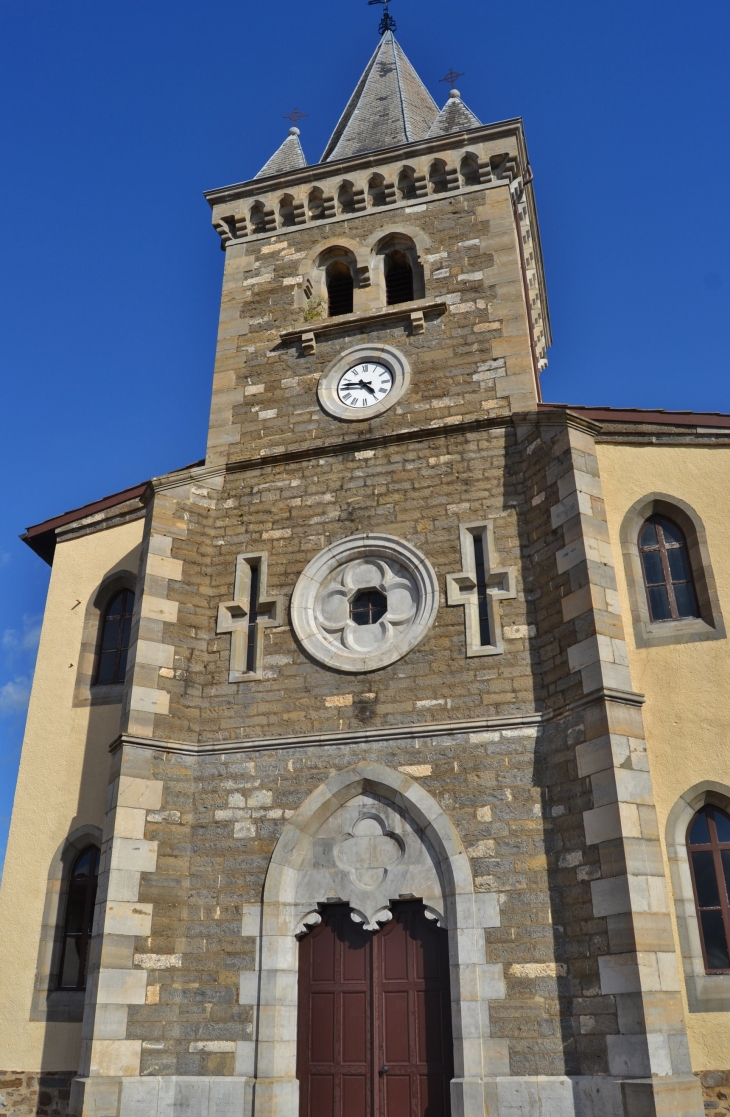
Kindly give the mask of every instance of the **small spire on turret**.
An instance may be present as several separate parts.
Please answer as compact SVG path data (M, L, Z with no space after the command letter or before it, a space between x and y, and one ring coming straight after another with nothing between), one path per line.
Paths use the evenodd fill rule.
M451 87L446 104L432 125L428 133L428 138L449 134L479 126L481 122L462 101L460 92L455 87L454 82L465 73L455 71L452 67L441 81L450 83Z
M293 121L292 125L289 129L287 138L258 173L254 178L261 178L298 169L308 165L299 139L300 131L295 123L308 115L295 108L291 114L285 114L284 118Z

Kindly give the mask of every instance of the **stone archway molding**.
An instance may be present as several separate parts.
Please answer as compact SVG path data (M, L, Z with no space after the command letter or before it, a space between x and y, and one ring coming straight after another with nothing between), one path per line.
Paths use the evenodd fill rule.
M483 929L499 925L499 906L496 894L475 893L469 859L455 827L433 796L407 775L378 763L362 762L336 773L314 790L285 825L270 861L264 888L263 906L251 905L244 914L243 933L258 936L258 970L241 973L241 1003L255 1006L254 1040L239 1044L236 1074L255 1077L254 1117L289 1117L299 1111L296 1059L298 958L297 932L302 933L300 906L296 903L298 880L312 841L329 816L362 792L381 796L408 815L424 834L438 858L449 939L455 1077L452 1081L452 1113L461 1117L484 1117L484 1076L509 1073L507 1041L489 1038L488 1000L505 998L502 965L487 965Z
M666 826L666 847L680 948L681 961L684 974L688 1007L690 1012L730 1012L730 975L723 974L706 975L686 841L688 828L696 812L709 803L730 813L730 786L713 780L703 780L689 788L681 795L668 814Z

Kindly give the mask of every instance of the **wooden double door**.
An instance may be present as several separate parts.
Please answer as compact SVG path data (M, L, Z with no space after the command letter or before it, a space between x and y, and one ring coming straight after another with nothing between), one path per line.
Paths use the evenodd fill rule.
M425 917L422 903L405 901L394 908L393 919L376 933L367 932L353 922L347 905L331 905L319 925L299 944L298 1075L300 1086L300 1117L450 1117L449 1091L453 1065L447 933Z

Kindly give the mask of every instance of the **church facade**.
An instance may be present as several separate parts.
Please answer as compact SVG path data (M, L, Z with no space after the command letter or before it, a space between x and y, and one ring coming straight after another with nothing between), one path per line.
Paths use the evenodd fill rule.
M705 1099L722 1115L730 1092L730 716L722 697L730 680L727 637L730 416L544 404L539 387L551 335L532 179L521 120L482 125L454 90L440 111L387 27L319 163L307 166L296 127L256 178L206 195L226 257L206 459L30 528L23 538L52 569L0 900L0 1096L8 1115L135 1117L700 1117Z

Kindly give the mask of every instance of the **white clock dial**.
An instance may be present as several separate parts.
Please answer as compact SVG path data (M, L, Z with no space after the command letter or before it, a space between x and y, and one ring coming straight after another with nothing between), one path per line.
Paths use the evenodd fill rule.
M343 374L338 383L337 392L340 401L349 407L364 408L378 403L386 397L393 387L393 375L390 369L382 364L374 362L363 362L352 367Z

